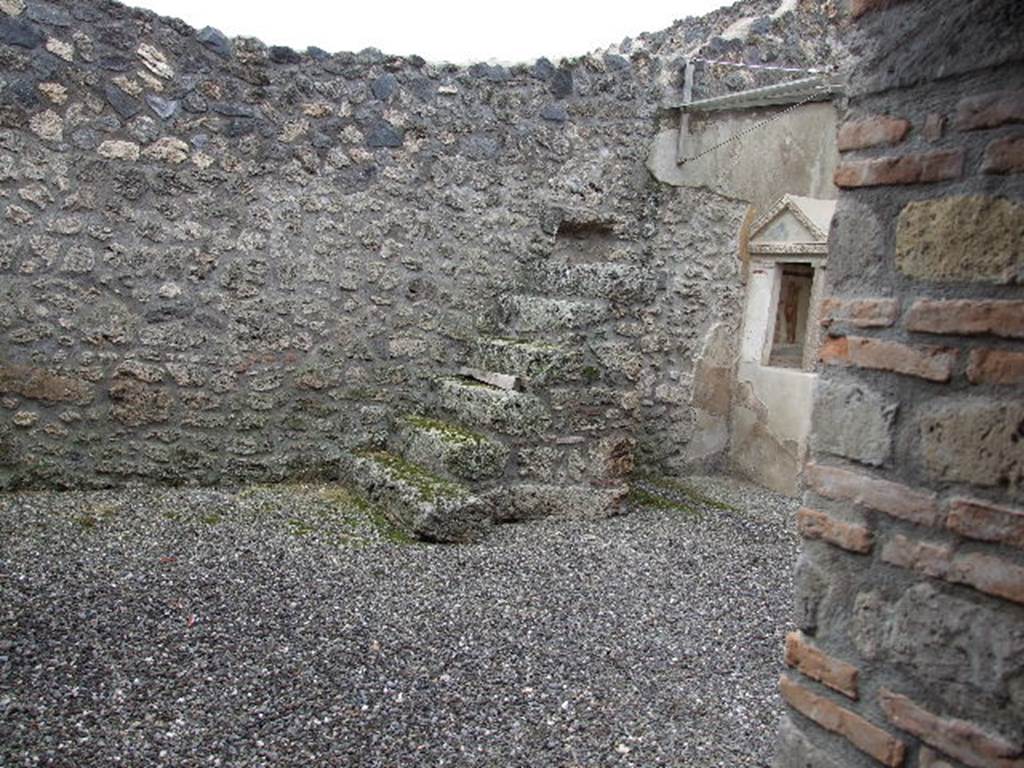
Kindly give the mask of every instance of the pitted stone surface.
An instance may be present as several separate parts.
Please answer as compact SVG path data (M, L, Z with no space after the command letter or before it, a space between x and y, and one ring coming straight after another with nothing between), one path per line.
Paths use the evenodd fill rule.
M897 223L896 264L907 275L927 280L946 280L1008 282L1017 266L1024 262L1024 205L1006 199L976 195L951 197L910 203L901 212Z
M506 315L506 323L516 331L530 333L540 333L584 328L605 319L609 316L604 302L573 299L561 299L530 295L509 295L501 298L501 305Z
M541 401L532 395L498 388L464 379L449 378L438 382L441 407L454 414L462 424L487 428L510 435L519 436L537 435L548 425L550 418Z
M849 458L868 465L881 466L889 458L892 448L893 428L898 406L866 386L833 381L819 382L816 394L814 417L815 422L814 445L815 449Z
M922 410L918 417L921 443L922 464L931 477L939 480L956 481L1003 488L1017 498L1024 497L1024 441L1021 437L1024 426L1024 403L981 400L939 403Z
M602 488L586 485L520 483L506 486L492 493L490 499L496 521L501 522L512 522L550 517L573 517L598 518L615 516L624 512L626 499L629 489L625 484Z
M487 501L471 494L465 486L438 477L392 453L366 451L344 458L340 474L344 480L360 490L373 502L381 506L394 525L420 539L437 542L464 542L479 538L492 521L492 514Z
M509 454L507 446L484 435L435 419L413 416L408 416L401 419L397 444L402 456L410 462L453 477L471 481L485 480L499 477L504 473Z
M486 369L505 371L521 377L536 386L578 379L583 375L583 355L581 350L566 343L557 344L538 341L483 337L477 340L471 358L474 363Z

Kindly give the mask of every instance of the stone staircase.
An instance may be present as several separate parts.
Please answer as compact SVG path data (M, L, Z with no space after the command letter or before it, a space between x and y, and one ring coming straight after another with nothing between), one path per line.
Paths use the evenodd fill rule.
M414 413L395 417L386 449L355 452L342 461L342 479L358 488L394 522L418 538L429 541L456 542L477 539L491 523L522 521L554 514L604 517L620 513L628 489L625 479L632 470L632 444L619 411L613 377L588 348L587 339L615 319L615 305L640 300L655 289L652 274L632 264L598 263L527 269L512 292L500 298L495 333L479 336L468 353L467 366L436 380L430 397Z

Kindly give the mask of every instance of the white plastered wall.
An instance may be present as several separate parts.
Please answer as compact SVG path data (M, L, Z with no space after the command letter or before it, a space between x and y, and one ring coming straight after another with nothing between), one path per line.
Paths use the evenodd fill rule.
M750 265L733 411L732 459L737 468L752 479L772 489L791 495L798 493L802 467L806 456L815 386L817 377L811 370L767 366L778 301L782 263L804 262L816 266L806 343L813 349L817 344L817 303L824 291L824 271L821 258L781 255L775 258L754 258Z

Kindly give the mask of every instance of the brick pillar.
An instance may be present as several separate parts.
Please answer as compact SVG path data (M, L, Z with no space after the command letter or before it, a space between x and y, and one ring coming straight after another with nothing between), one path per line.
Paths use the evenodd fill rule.
M813 422L812 452L799 528L804 540L797 571L796 622L800 629L788 638L780 690L786 705L775 764L778 768L860 766L955 766L1024 768L1024 289L1024 4L1016 0L852 0L848 30L850 50L859 52L849 82L850 106L838 136L842 159L834 177L841 192L830 241L830 297L823 306L820 384Z

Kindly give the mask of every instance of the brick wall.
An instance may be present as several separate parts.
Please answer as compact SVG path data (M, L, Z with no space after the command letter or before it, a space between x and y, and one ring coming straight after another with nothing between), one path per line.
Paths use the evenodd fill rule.
M779 768L842 766L1024 767L1024 293L1024 6L1017 0L942 3L923 0L856 0L851 5L847 42L858 55L850 79L850 105L837 139L843 156L835 178L842 191L831 237L829 271L834 294L823 308L822 372L806 492L798 523L804 542L797 570L796 630L788 638L780 690L786 706L776 763ZM832 390L860 392L842 418L825 412Z

